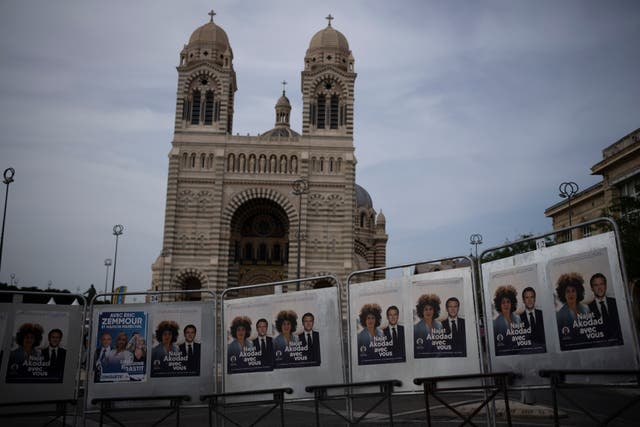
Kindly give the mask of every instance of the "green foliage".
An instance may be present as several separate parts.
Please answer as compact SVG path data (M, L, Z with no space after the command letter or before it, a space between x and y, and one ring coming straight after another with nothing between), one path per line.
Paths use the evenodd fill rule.
M533 251L537 249L536 240L532 240L524 241L534 236L531 234L521 234L516 241L512 243L507 239L504 244L510 244L511 245L489 253L482 258L482 263L509 257L514 255ZM544 238L546 247L552 246L556 243L553 238L549 236Z
M17 288L17 286L9 285L5 283L0 283L0 291L19 291L39 293L43 293L45 292L59 294L54 296L55 304L64 304L68 305L72 303L75 298L73 295L69 295L71 291L53 289L43 290L34 286ZM51 295L24 295L23 299L23 303L45 304L50 300ZM12 302L13 298L13 293L0 293L0 302Z
M627 275L629 280L640 279L640 200L632 197L622 197L613 202L606 212L607 216L613 217L616 221L620 230L623 254Z

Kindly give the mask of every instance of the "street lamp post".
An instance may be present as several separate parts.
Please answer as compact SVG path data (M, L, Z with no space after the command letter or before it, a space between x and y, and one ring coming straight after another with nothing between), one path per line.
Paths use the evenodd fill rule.
M571 200L574 195L578 193L579 187L575 182L562 182L559 187L559 196L563 198L568 198L568 206L569 226L572 227L572 215Z
M111 292L113 295L115 288L116 270L117 260L118 242L119 236L123 234L124 229L124 225L118 224L113 227L113 235L116 237L115 250L113 266L114 267L113 274ZM112 298L113 300L113 296L112 294Z
M14 180L15 171L12 167L5 169L3 176L4 176L3 182L6 186L5 198L3 218L2 223L2 227L0 235L0 269L1 271L2 259L3 247L4 237L5 223L7 207L8 196L9 186Z
M301 244L302 236L301 232L302 212L302 195L309 193L309 182L304 179L300 179L293 182L293 194L299 196L298 222L297 241L297 279L300 279L301 271ZM296 285L296 290L300 290L300 284L299 281Z
M481 234L475 233L477 234L472 234L470 237L470 244L474 245L475 247L475 255L476 261L478 258L478 251L477 249L478 245L482 244L483 242L483 237Z
M109 268L112 264L112 260L111 258L107 258L104 260L104 264L106 268L106 272L105 283L104 293L106 294L107 292L108 278L109 272Z
M16 276L15 273L11 273L10 276L11 281L10 282L11 286L15 285L14 284L14 280Z

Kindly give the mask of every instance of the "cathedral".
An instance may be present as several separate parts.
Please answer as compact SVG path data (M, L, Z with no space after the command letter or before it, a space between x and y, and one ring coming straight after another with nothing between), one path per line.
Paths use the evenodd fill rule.
M329 14L327 26L312 37L304 57L301 85L303 105L302 130L298 132L290 127L291 104L284 89L276 102L274 127L254 136L233 135L234 97L238 89L232 49L226 32L214 22L212 10L209 22L196 29L180 53L179 62L174 136L169 161L163 245L160 255L152 265L152 290L188 290L207 289L218 291L230 287L333 274L343 281L351 271L385 266L387 237L384 214L375 212L370 194L355 182L356 164L353 136L355 62L346 37L332 26ZM184 299L200 299L200 293L185 294ZM304 287L322 287L330 284L320 281ZM384 278L384 272L375 272L368 279Z

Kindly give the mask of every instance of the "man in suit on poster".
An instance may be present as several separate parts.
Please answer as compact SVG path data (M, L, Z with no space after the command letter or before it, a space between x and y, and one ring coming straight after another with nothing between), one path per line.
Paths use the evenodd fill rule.
M107 363L106 361L107 355L111 352L112 348L112 334L109 332L103 332L100 337L101 346L97 350L95 354L94 367L94 382L100 382L101 375L103 368Z
M535 308L536 300L536 290L532 287L526 287L522 293L522 299L525 306L525 311L521 314L521 319L526 328L531 327L531 338L533 344L545 346L545 336L544 329L543 314L541 310Z
M456 353L456 356L466 356L466 336L465 319L458 316L459 313L460 303L457 297L452 297L447 300L445 304L448 316L447 319L442 322L443 328L446 330L447 334L452 334L452 350Z
M61 330L56 328L48 332L48 339L49 345L41 351L45 362L50 362L47 370L49 379L62 381L63 377L66 355L66 349L60 347L60 345L63 334Z
M621 331L617 307L615 298L606 296L607 288L607 279L602 273L595 273L590 280L590 285L595 297L593 301L587 305L596 319L603 318L603 325L605 334L605 338L614 338L622 341Z
M311 361L318 365L320 364L320 347L319 332L313 331L314 321L314 314L307 312L302 316L303 330L299 335L302 346L306 346L310 347L308 351L311 357Z
M179 345L179 348L182 355L188 357L186 365L188 371L199 375L200 365L201 344L194 341L196 336L197 330L194 324L188 324L183 330L185 342Z
M394 358L399 357L404 361L406 360L405 345L405 337L404 326L398 324L399 316L399 310L397 306L393 305L387 308L386 313L388 324L383 330L384 335L388 341L391 340L392 344L391 348Z
M256 328L259 335L253 340L254 348L261 352L259 359L261 362L263 368L272 368L273 366L274 359L273 338L267 335L268 329L268 323L266 319L262 318L256 322Z

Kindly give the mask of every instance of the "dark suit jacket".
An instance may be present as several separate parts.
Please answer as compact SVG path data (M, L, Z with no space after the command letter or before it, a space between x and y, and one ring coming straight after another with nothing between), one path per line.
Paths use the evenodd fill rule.
M313 342L309 344L309 352L313 361L319 364L321 360L320 357L320 345L319 332L315 331L312 331L312 338ZM298 335L303 346L307 346L307 338L306 333L304 330Z
M456 319L456 327L457 333L452 335L452 349L457 352L461 352L466 356L466 332L465 319L458 317ZM446 330L447 334L451 333L451 323L448 317L442 323L444 329Z
M194 372L199 372L200 367L201 351L201 344L194 341L193 346L193 354L192 358L187 361L186 365L188 370ZM179 345L180 352L183 356L187 356L187 346L185 342Z
M391 349L395 357L401 357L404 361L406 357L405 348L405 335L404 326L400 325L396 325L398 337L397 342L393 342ZM392 340L391 331L390 327L388 326L383 329L383 333L387 340Z
M266 336L266 348L265 353L260 356L259 359L262 363L262 367L273 367L274 361L274 353L273 338L269 336ZM261 349L259 336L252 341L256 350L260 350Z
M49 366L48 368L49 378L63 378L65 362L66 358L66 349L58 347L57 351L57 355L56 359L55 364ZM49 347L42 350L42 354L45 362L50 362L50 356Z
M532 329L531 336L533 343L540 344L545 344L544 325L543 315L542 311L538 309L534 309L535 325ZM530 320L526 311L521 314L520 316L521 319L526 328L529 328L530 324Z
M609 318L604 320L604 331L606 335L606 338L621 338L621 331L619 317L615 298L610 297L606 297L606 302ZM597 300L594 299L588 306L590 310L594 315L594 318L600 319L601 315L598 305Z

